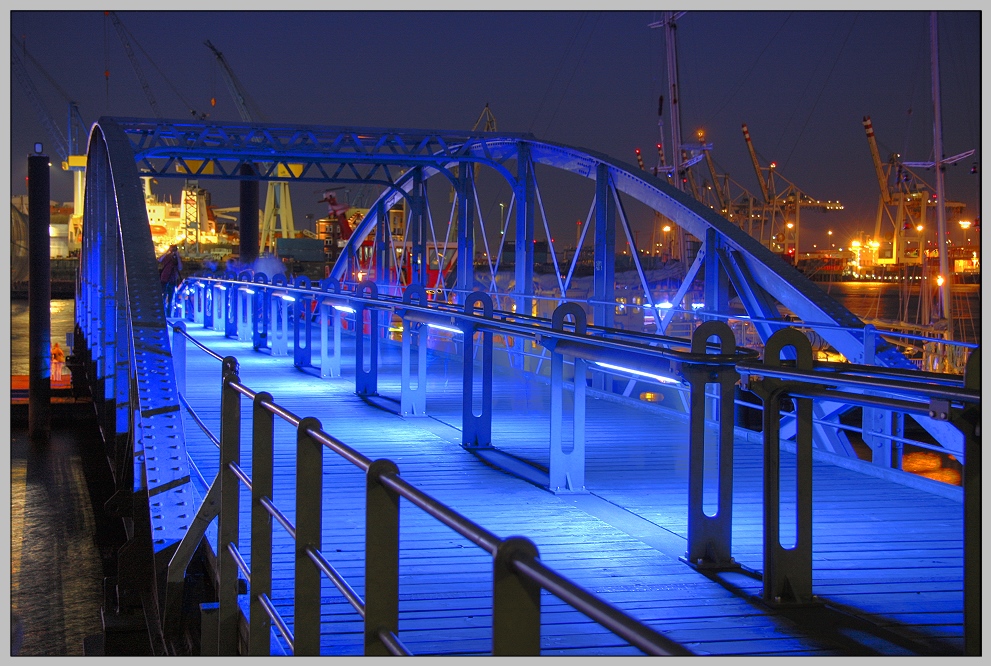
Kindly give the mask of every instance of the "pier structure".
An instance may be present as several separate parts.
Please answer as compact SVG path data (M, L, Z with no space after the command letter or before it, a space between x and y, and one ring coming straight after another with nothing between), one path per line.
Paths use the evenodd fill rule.
M121 569L142 574L120 581L118 598L141 602L154 652L167 653L183 618L183 579L191 557L201 552L214 565L217 605L201 607L200 632L204 653L386 654L717 653L980 653L980 352L973 351L964 377L920 372L880 335L740 229L662 180L605 156L520 134L221 123L102 118L91 131L76 313L87 372L119 490L114 505L130 527ZM164 312L139 178L176 176L186 177L360 183L384 186L326 281L247 273L187 277L179 322ZM912 546L892 532L888 558L930 566L898 549L937 549L933 588L914 584L912 575L887 577L874 588L855 574L825 575L820 538L851 542L845 528L863 516L863 503L842 508L843 486L865 488L864 479L909 489L902 502L914 512L947 499L945 529ZM426 185L435 177L454 189L457 207L446 229L456 234L459 257L475 258L477 236L485 234L475 187L475 165L509 182L515 253L513 280L499 281L497 261L487 275L460 260L453 285L427 282L430 244L437 241ZM664 307L641 264L627 211L647 205L703 241L668 305L678 306L695 290L704 298L686 336L671 335L687 308ZM688 632L680 638L639 604L679 606L677 597L634 592L667 586L654 576L655 551L677 564L674 586L714 585L763 626L738 641ZM586 180L595 270L587 290L557 260L538 177L559 172ZM962 491L908 479L898 463L906 441L951 456L963 466ZM583 574L566 565L569 558L610 549L597 535L618 528L617 551L641 550L629 581L607 559ZM898 590L946 598L945 617L908 618ZM387 210L404 200L410 271L391 247ZM616 289L616 247L628 244L639 287L622 296ZM427 547L405 545L422 527L420 520L455 531L457 539ZM841 419L859 409L870 461L859 461ZM841 470L830 500L811 493L816 467ZM534 246L543 227L554 270L548 281L537 278ZM653 332L618 328L617 315L634 306L652 320ZM865 594L886 596L883 604L816 591L855 580ZM814 362L811 341L824 340L851 362L842 366ZM860 643L838 629L826 638L811 630L825 617L832 628L848 623L874 638ZM362 244L375 229L374 272L359 276ZM469 566L450 557L460 538L483 551ZM359 486L338 485L338 463L365 473ZM762 427L747 432L737 423L744 408L761 412ZM463 642L447 617L476 617ZM403 587L423 566L433 571L423 590ZM747 327L761 343L763 361L738 338ZM558 530L535 540L516 536L523 525ZM645 392L663 396L664 410L635 400ZM736 607L718 621L730 632L742 610ZM542 555L563 542L575 551L554 558ZM906 414L924 434L912 441L905 430ZM823 529L821 506L843 517ZM740 387L759 398L749 408L737 399ZM855 559L868 556L860 545L839 549ZM596 643L580 637L588 632L619 637ZM459 505L495 491L478 509ZM567 525L588 533L584 551ZM623 418L596 418L594 403ZM513 522L534 506L541 519ZM897 502L867 522L886 521ZM552 608L568 634L555 634ZM745 312L730 309L731 287ZM323 598L337 588L344 605ZM346 605L358 618L336 619ZM409 477L400 457L415 460ZM353 505L350 519L331 517ZM472 589L470 604L454 588Z

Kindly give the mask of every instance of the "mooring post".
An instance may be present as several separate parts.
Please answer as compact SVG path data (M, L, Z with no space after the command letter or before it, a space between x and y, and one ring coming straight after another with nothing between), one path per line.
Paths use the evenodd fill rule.
M48 155L44 154L42 144L36 143L35 154L28 156L29 255L29 437L32 442L47 443L49 439L51 414L50 401L51 397L50 374L51 353L50 338L51 317L50 310L51 293L50 250L50 168Z

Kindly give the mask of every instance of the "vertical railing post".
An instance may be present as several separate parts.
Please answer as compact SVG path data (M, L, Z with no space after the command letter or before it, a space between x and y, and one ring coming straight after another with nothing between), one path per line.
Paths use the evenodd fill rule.
M295 367L303 368L308 367L312 364L312 327L311 322L313 311L314 298L299 292L293 311L293 315L294 363Z
M540 586L517 573L513 566L514 560L520 558L535 559L539 557L538 549L532 541L522 537L510 537L500 544L493 559L493 638L492 655L497 656L540 656L541 620Z
M332 301L322 300L319 307L320 315L320 335L321 377L339 377L341 373L341 364L340 341L341 319L344 315L341 311L335 309ZM331 341L331 325L333 329L333 338Z
M981 448L980 426L981 422L981 405L969 405L963 410L953 410L953 422L964 434L964 459L963 472L964 508L964 655L981 656L982 646L982 557ZM964 378L964 387L968 389L981 390L981 350L978 348L972 351L965 367Z
M740 568L731 555L733 494L734 389L739 376L733 366L707 364L703 362L695 364L684 363L682 371L690 386L689 409L689 485L686 563L696 568L725 569ZM716 512L710 516L705 513L706 416L705 411L706 387L711 383L716 383L719 389L719 406L715 457L717 487ZM720 353L729 355L735 352L735 339L731 328L724 322L711 320L703 323L693 332L691 352L701 356L707 354L709 339L716 336L719 340Z
M463 345L462 446L466 448L476 448L491 447L492 399L492 332L487 330L478 330L470 320L463 320L460 327L463 332ZM476 305L482 305L482 317L492 318L493 306L491 298L485 292L472 292L465 299L464 314L477 315ZM481 335L481 389L481 414L475 415L473 406L475 394L474 362L475 342L475 335Z
M230 283L226 285L225 298L224 321L224 333L226 338L238 338L238 320L237 316L239 296L239 286L235 283Z
M262 595L271 598L272 570L272 517L261 502L271 500L273 491L273 441L274 415L265 407L265 403L271 403L272 397L269 392L256 393L253 402L252 430L251 553L249 652L253 656L269 656L271 652L270 640L271 620L264 609L261 600Z
M177 321L171 324L172 328L172 347L171 351L176 383L176 387L179 393L185 394L186 390L186 365L187 349L185 333L186 327L184 321Z
M398 633L399 543L399 494L382 484L383 476L398 476L399 470L392 461L381 459L373 462L366 472L366 520L365 577L364 656L382 656L391 654L380 637L383 632Z
M796 404L796 467L795 545L791 548L783 548L780 541L780 421L781 400L787 397L789 384L773 378L765 378L760 384L759 393L764 401L764 549L763 593L764 602L774 606L811 604L816 601L812 589L812 400L807 398L791 398ZM806 336L796 329L788 328L775 332L766 342L764 364L769 367L781 367L781 350L789 346L794 347L796 359L795 367L800 370L813 369L811 344Z
M319 431L323 428L319 420L308 417L301 420L297 429L295 571L294 594L294 637L293 652L295 656L318 656L320 648L320 605L322 574L308 554L308 550L320 551L322 543L323 445L312 437L308 431Z
M417 417L426 415L426 359L428 330L426 325L409 320L404 317L403 324L401 350L401 381L400 412L403 417ZM403 304L412 304L414 297L418 305L426 306L428 302L426 290L422 285L408 285L403 294ZM417 351L417 383L415 389L411 387L412 363L412 345L415 336Z
M236 358L227 356L223 362L222 374L220 456L221 503L218 525L219 584L218 588L219 620L217 654L224 656L236 655L238 647L238 571L237 564L228 546L237 547L239 527L239 501L240 481L231 468L231 463L240 463L240 434L241 426L240 393L231 387L231 382L239 382Z
M380 314L377 308L366 307L363 303L355 301L355 359L356 363L355 378L355 391L357 395L364 396L377 395L378 354L379 340L379 328ZM377 286L372 281L364 280L357 286L356 295L364 297L367 291L367 298L377 299L378 295ZM369 331L367 341L364 332L364 313L367 308L369 315ZM369 367L366 371L364 365L364 356L366 343L369 351Z
M203 319L202 324L205 329L214 329L215 300L214 297L215 292L213 281L207 280L202 288L203 306Z
M574 406L572 412L572 445L565 448L563 435L564 409L564 356L551 348L551 384L550 397L551 403L549 469L549 489L553 492L583 492L585 467L585 390L586 364L583 359L575 358L574 394ZM565 318L570 315L573 320L573 327L576 334L582 335L586 333L587 322L584 310L577 303L563 303L554 310L552 317L552 328L556 331L564 331Z
M271 323L270 336L270 350L272 356L286 356L288 352L289 321L293 309L290 301L282 294L273 293L270 298L270 319Z
M401 349L401 377L400 414L405 417L420 417L426 415L426 355L428 331L426 325L408 320L403 319L403 325ZM414 336L416 340L417 354L417 381L415 389L411 385L412 371L412 349ZM420 285L410 285L415 287Z
M242 342L247 342L253 340L254 322L255 314L253 305L254 303L254 289L252 285L248 284L238 287L237 294L238 305L236 315L236 321L237 339Z

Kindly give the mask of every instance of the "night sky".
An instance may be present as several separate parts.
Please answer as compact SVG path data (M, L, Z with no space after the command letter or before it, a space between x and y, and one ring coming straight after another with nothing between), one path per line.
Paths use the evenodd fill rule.
M220 49L245 88L257 120L286 123L451 129L470 129L488 102L503 132L532 132L537 138L584 147L636 165L634 149L642 148L648 168L656 162L658 96L666 93L663 30L649 28L661 12L398 12L119 12L118 16L131 34L134 51L164 118L190 119L190 107L218 120L240 120L206 39ZM803 213L803 244L825 241L827 227L843 234L873 230L879 192L861 119L872 116L882 158L896 151L907 161L932 161L933 141L928 12L699 11L686 13L678 22L683 139L691 140L697 128L704 127L718 169L754 193L760 193L740 127L747 123L762 165L776 160L779 173L814 198L842 200L846 210L827 214ZM9 13L11 39L21 41L59 87L76 102L87 125L102 115L154 117L116 32L102 11L13 12ZM964 202L971 217L976 215L980 185L970 166L981 161L981 14L975 10L939 13L944 152L948 157L975 148L977 154L947 169L947 198ZM25 194L26 159L35 141L51 142L17 79L11 77L11 194ZM67 102L30 60L27 69L58 126L65 125ZM306 226L305 214L325 215L312 183L292 192L297 226ZM218 206L237 206L237 186L203 181ZM53 199L71 201L71 176L53 168ZM551 224L564 226L585 217L589 203L584 198L573 211L564 206ZM160 186L164 195L181 185L178 180Z

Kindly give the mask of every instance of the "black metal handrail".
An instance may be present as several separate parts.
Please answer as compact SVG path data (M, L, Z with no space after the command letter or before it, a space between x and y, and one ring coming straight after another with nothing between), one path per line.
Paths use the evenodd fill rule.
M317 613L302 608L297 594L294 631L290 630L273 605L261 579L271 582L271 556L256 558L257 524L253 517L252 542L253 554L250 571L236 548L239 523L237 492L225 487L226 479L254 490L253 516L260 512L275 518L299 544L301 532L320 535L322 489L296 480L297 524L292 526L264 490L239 467L239 427L228 420L240 421L239 396L252 398L257 409L297 426L297 466L314 473L306 475L321 485L322 465L310 465L326 447L366 473L368 481L366 540L366 592L378 598L364 601L311 542L297 547L297 589L301 556L314 571L327 577L365 621L365 654L410 654L398 637L398 518L399 496L491 554L498 564L506 551L510 552L503 565L517 580L513 586L495 586L493 608L494 654L539 654L539 594L532 595L532 586L545 589L649 655L689 655L693 652L615 608L543 564L536 555L536 547L528 540L517 537L502 539L404 480L391 460L372 460L324 431L314 418L302 418L277 404L268 394L255 392L240 382L236 374L228 371L223 380L221 455L227 475L221 473L221 517L220 572L220 634L236 628L236 615L224 610L231 601L236 604L237 571L253 582L250 598L264 617L250 617L251 632L263 631L265 642L248 634L251 654L268 654L267 624L272 621L296 655L319 653L319 584L316 597ZM271 472L262 468L264 455L271 452L272 429L253 427L253 477ZM536 618L521 634L518 617ZM393 545L390 554L371 548L383 542ZM393 599L383 599L378 589L393 590ZM225 368L237 367L233 357L226 358ZM226 502L234 502L234 510L228 513ZM513 636L501 629L512 625Z

